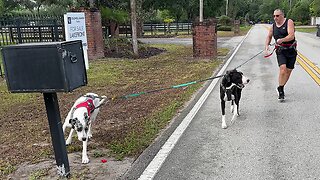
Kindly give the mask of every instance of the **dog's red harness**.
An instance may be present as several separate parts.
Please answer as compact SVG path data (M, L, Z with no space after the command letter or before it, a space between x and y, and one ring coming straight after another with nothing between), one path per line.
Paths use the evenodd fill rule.
M95 109L95 105L94 107L93 100L91 99L87 99L87 100L77 105L75 108L85 107L87 110L89 118L90 116L90 115Z

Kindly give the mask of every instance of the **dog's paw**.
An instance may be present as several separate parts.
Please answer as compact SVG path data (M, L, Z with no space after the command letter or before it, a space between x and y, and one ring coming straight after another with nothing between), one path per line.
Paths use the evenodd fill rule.
M82 164L86 164L89 163L89 159L88 156L83 156L82 159Z
M225 129L227 128L227 125L226 124L222 124L222 128Z
M101 97L101 98L106 99L108 97L104 95L102 96Z
M70 140L72 139L67 139L66 142L66 146L70 145L72 141Z

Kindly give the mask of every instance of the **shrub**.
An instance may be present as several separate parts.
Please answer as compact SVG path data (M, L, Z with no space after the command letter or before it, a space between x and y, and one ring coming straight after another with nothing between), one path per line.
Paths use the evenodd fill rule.
M232 29L232 27L230 26L220 26L216 29L219 31L231 31Z
M219 24L222 24L220 25L225 26L230 25L231 21L231 18L225 15L223 15L218 18L219 20Z

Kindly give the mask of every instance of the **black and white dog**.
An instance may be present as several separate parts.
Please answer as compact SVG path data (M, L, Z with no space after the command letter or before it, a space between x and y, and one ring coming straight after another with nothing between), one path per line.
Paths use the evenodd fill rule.
M96 118L100 109L100 106L105 103L106 97L107 96L103 96L99 97L97 94L93 93L88 93L83 96L79 97L74 104L68 114L63 125L63 131L64 133L67 127L71 128L69 135L66 141L66 145L67 145L71 144L73 131L76 131L79 140L83 142L82 159L82 163L89 163L89 159L87 153L87 145L88 141L92 136L91 125L92 123Z
M233 114L233 116L231 120L231 124L235 121L235 117L240 115L239 110L239 104L241 96L241 92L245 85L245 84L249 83L250 80L243 75L243 73L234 69L235 70L227 71L226 73L223 77L221 81L220 88L221 109L222 111L222 128L227 128L227 126L225 118L225 105L226 101L231 101L231 111Z

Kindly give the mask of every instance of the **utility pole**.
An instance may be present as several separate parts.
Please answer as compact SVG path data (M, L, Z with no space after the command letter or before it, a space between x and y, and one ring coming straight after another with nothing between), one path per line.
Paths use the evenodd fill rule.
M200 17L199 22L203 22L203 0L200 0Z
M228 16L228 0L226 0L226 16Z
M292 0L289 0L289 5L291 11L292 4Z

